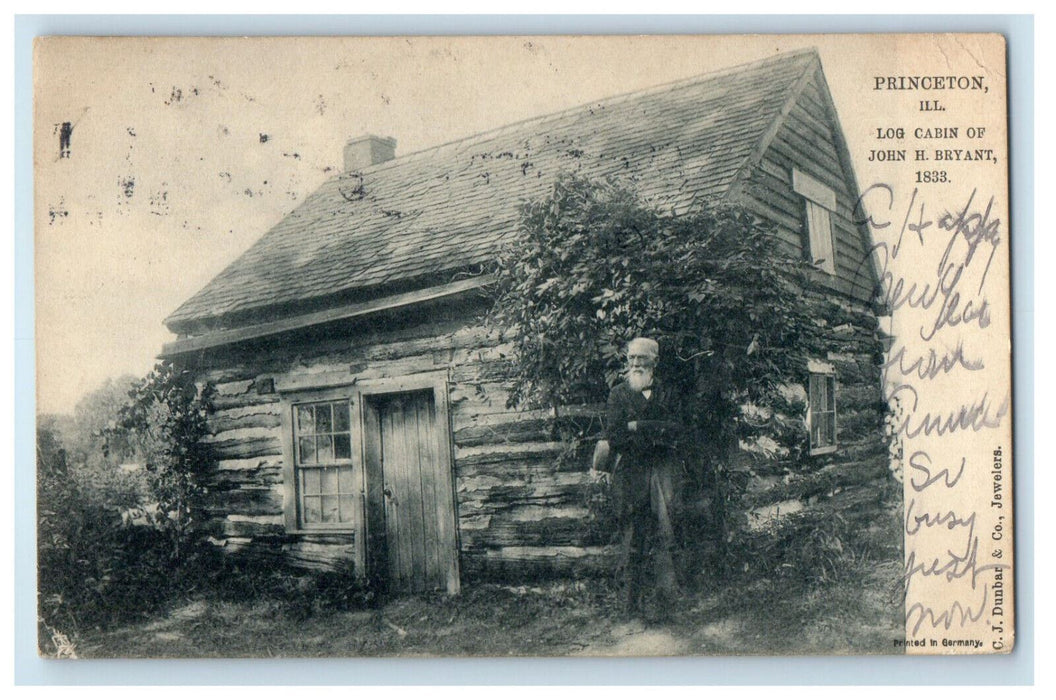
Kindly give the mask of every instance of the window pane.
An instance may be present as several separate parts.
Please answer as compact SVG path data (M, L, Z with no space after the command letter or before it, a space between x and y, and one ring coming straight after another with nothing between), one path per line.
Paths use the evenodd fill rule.
M820 415L821 423L821 441L820 446L830 446L834 444L833 434L834 430L833 414L829 413L825 413Z
M302 471L302 492L306 495L318 495L320 492L320 470L316 469L306 469Z
M809 378L809 391L808 400L810 409L812 413L816 412L821 402L820 392L820 376L811 374Z
M317 458L318 462L323 463L331 462L334 458L333 443L332 437L329 435L325 435L317 438Z
M304 523L316 523L321 522L320 497L309 497L305 496L303 500L303 519Z
M339 522L350 522L353 518L353 496L342 496L338 498L340 511L339 518Z
M816 411L822 412L831 410L830 398L828 388L828 378L823 376L824 377L819 377L817 384L818 386Z
M326 433L331 432L332 421L331 418L331 404L316 405L316 433Z
M311 406L297 406L298 434L303 435L313 434L315 432L314 427L314 413Z
M828 211L819 205L807 199L806 204L811 253L813 262L820 264L823 269L831 273L835 272L832 243L831 224Z
M322 522L329 523L338 522L338 499L334 496L324 496L321 498Z
M350 406L348 402L334 403L333 409L334 423L333 428L334 432L348 432L350 428Z
M826 378L825 388L826 386L826 410L835 411L835 376L830 376Z
M338 434L334 436L334 456L338 459L350 459L351 455L350 436L347 434Z
M338 490L338 479L337 470L333 468L322 469L322 475L321 492L326 495L336 495Z
M300 458L300 463L305 464L316 463L315 442L314 438L308 437L310 438L299 438Z
M353 470L351 467L343 467L339 469L339 492L343 494L350 494L354 493Z

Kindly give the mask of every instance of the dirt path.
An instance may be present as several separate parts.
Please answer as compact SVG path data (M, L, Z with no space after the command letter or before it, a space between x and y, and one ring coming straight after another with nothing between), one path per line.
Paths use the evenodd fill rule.
M638 621L618 624L610 630L611 642L607 641L603 643L599 641L590 644L575 654L577 656L677 656L693 652L689 650L689 640L682 637L675 631L663 628L649 628Z

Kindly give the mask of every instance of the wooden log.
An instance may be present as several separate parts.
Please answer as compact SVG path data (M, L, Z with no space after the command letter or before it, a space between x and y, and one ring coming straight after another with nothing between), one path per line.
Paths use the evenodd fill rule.
M518 409L514 408L505 411L479 414L459 410L453 417L453 429L457 431L465 427L478 426L502 426L522 420L538 420L553 418L553 408L525 409ZM577 423L585 421L598 420L603 416L605 409L604 404L584 404L576 405L559 406L557 411L559 419L575 419Z
M208 474L203 480L203 484L210 488L220 490L229 490L246 486L269 486L283 483L282 465L267 465L254 469L224 470L216 470Z
M220 490L210 493L206 511L211 515L236 515L249 516L282 515L284 494L282 486L272 485L263 486L251 485L229 490Z
M517 414L495 414L505 419L501 423L486 421L455 429L453 442L460 448L495 444L554 441L562 436L576 436L583 438L600 435L603 427L600 417L595 415L584 416L561 414L556 418L551 417L539 418L519 418Z
M281 468L282 464L281 458L273 457L255 457L257 458L233 459L220 460L216 464L216 470L219 472L228 472L251 471L272 467Z
M354 570L355 548L353 538L349 535L344 541L330 540L313 540L309 538L302 538L284 545L282 549L283 560L291 566L321 571L346 571L351 574Z
M209 445L229 444L239 442L264 438L277 437L277 431L272 427L251 427L249 428L238 428L214 434L208 434L199 440L202 444Z
M607 539L591 527L585 507L576 517L565 517L560 515L558 509L553 509L556 514L528 519L520 519L495 517L488 529L478 532L474 542L489 547L520 546L573 546L582 547L607 543Z
M532 442L526 443L491 445L456 448L455 460L458 471L481 465L525 460L529 458L557 457L566 447L562 442Z
M210 412L209 420L224 419L234 419L252 416L263 415L280 415L281 408L279 404L273 402L271 403L256 403L234 408L222 409L214 409Z
M281 455L281 442L277 436L271 436L246 439L227 440L214 442L210 444L211 455L217 460L242 459L258 457L264 457Z
M352 363L348 368L349 373L359 379L369 379L393 377L398 377L437 370L445 366L436 364L432 353L393 360L371 360Z
M256 406L264 404L277 404L281 398L276 394L270 394L260 395L254 392L235 395L221 395L215 396L212 400L212 406L213 410L218 410Z
M560 507L585 507L590 492L588 484L558 484L551 483L514 486L501 486L482 491L459 491L459 513L473 515L506 513L526 507L535 507L538 517L542 517Z
M504 383L509 381L515 376L516 366L513 358L499 360L458 362L454 360L450 361L451 371L451 381L457 383L472 383L497 382Z
M566 461L562 459L532 457L521 460L514 460L473 466L457 470L457 484L465 484L468 490L474 490L472 479L483 478L485 483L528 483L547 480L558 474L584 474L589 471L589 457L585 456L580 460L572 460Z
M570 472L562 472L544 469L535 469L516 472L508 472L501 476L483 473L470 477L460 477L457 481L459 494L467 494L465 498L474 498L505 493L512 489L531 494L543 494L552 492L564 492L571 488L579 488L591 485L592 481L590 475L586 471Z
M221 534L225 537L248 537L275 536L284 534L284 521L281 515L252 516L231 514L222 520Z
M243 395L249 392L255 382L250 379L243 380L217 384L213 387L217 396L222 396L226 397Z
M509 393L509 387L507 383L501 382L483 382L479 383L465 383L459 384L451 383L449 393L449 401L453 411L477 414L506 413L510 410L507 406L507 400Z

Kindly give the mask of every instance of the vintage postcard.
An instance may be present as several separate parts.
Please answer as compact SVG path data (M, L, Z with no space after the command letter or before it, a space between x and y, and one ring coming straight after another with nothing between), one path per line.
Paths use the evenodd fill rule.
M995 34L290 38L38 38L34 54L35 239L39 652L48 657L638 656L1010 653L1015 642L1007 96L1005 38Z

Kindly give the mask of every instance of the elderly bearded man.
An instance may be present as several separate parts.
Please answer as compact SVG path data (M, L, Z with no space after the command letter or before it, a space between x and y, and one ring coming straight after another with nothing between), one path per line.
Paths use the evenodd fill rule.
M653 613L649 617L662 618L670 614L672 600L678 592L674 562L675 541L673 520L677 515L678 482L681 468L677 443L683 429L678 419L679 403L670 388L661 384L654 376L659 354L658 342L647 338L636 338L627 345L628 366L625 380L611 390L607 405L606 441L621 457L612 477L620 514L623 539L622 562L626 611L630 615L647 614L647 586L654 589Z

